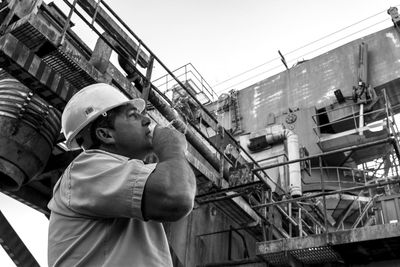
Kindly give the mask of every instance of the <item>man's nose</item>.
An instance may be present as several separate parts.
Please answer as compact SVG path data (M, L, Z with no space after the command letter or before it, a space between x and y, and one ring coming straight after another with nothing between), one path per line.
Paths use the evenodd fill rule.
M151 122L150 118L148 116L144 115L142 115L142 125L144 126L148 126Z

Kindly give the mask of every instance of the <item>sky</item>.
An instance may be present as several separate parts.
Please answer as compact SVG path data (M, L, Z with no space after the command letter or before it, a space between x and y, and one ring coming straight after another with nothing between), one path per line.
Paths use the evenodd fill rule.
M132 0L105 0L113 9L171 71L191 62L217 94L233 89L241 89L274 74L285 70L278 53L279 49L290 66L303 59L309 59L367 34L393 25L386 11L389 7L400 5L400 0L337 0L333 1L307 0L300 1L292 0L175 0L148 0L144 1ZM47 266L47 232L48 222L45 216L19 203L0 193L0 209L11 223L41 266ZM15 266L0 247L0 267ZM155 68L153 77L162 72ZM57 0L56 4L61 5L63 1ZM95 39L87 42L94 43Z

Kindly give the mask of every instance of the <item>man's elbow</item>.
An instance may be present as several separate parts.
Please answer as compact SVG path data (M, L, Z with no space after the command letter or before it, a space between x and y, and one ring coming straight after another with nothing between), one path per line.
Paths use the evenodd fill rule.
M177 221L188 215L193 209L194 203L194 197L190 195L184 195L174 199L174 203L171 204L171 207L169 215L167 220L172 222L173 221Z

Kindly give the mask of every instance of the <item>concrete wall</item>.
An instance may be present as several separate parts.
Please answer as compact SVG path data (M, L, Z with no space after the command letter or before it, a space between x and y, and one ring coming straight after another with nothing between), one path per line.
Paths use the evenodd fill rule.
M374 87L385 87L390 90L392 104L399 103L399 93L394 89L400 84L397 80L400 76L400 44L399 35L393 27L391 27L347 44L305 62L239 91L239 101L243 125L246 132L251 132L266 126L266 117L270 112L278 116L290 109L306 109L312 107L321 108L336 102L333 91L340 89L345 97L352 95L352 87L356 85L357 76L359 45L363 42L368 43L368 71L369 83Z
M228 260L228 251L229 237L228 232L203 236L202 235L219 231L228 230L230 226L237 228L241 227L234 222L220 209L213 204L206 204L194 209L192 213L187 217L177 222L166 224L165 227L169 242L183 266L194 266L218 262L224 262ZM234 232L232 235L232 249L231 253L232 259L243 259L244 255L244 245L241 238ZM256 241L249 233L244 230L239 230L245 237L250 257L255 257L255 247ZM246 265L249 266L258 266L256 265Z

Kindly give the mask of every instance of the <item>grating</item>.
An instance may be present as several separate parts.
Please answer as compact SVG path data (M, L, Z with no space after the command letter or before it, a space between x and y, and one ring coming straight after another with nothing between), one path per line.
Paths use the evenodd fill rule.
M27 22L25 23L19 27L11 31L12 34L20 41L26 46L30 49L34 50L35 49L41 46L45 41L46 43L46 38L34 27L29 23Z
M270 264L274 266L290 266L285 252L276 252L278 253L263 254L262 257Z
M45 47L46 51L42 51L39 56L43 56L42 60L58 73L64 78L69 81L72 86L76 88L81 88L97 82L87 73L70 57L62 50L62 46L55 49L54 43L49 47ZM48 41L52 43L51 36L45 35L53 32L49 30L41 22L36 20L32 21L28 20L28 21L15 27L11 32L15 37L31 50L36 50ZM36 23L39 25L32 25L32 23Z
M47 63L50 67L60 74L71 83L74 87L78 88L82 88L88 85L95 83L94 79L80 68L78 64L77 64L71 59L59 48L53 51L47 55L43 57L43 61Z
M290 251L290 254L294 256L296 258L301 262L307 264L314 264L321 263L336 262L341 259L340 257L331 247L327 246L324 246L320 247L316 247L296 250Z

